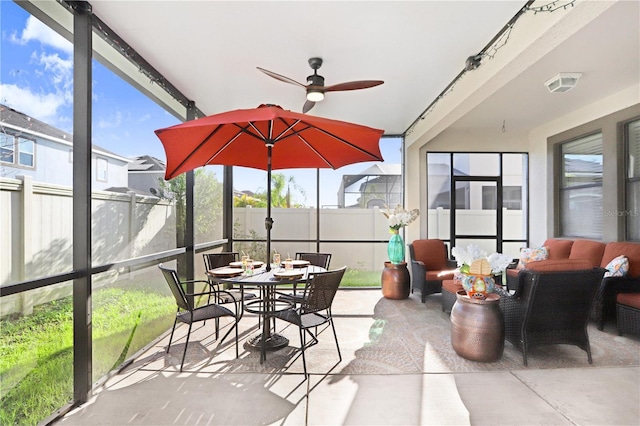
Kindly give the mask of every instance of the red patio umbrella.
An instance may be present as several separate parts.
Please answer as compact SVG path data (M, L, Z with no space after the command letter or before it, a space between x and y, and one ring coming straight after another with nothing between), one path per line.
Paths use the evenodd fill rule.
M205 117L155 131L165 149L167 160L165 179L170 179L183 173L205 165L225 165L249 167L267 171L267 216L265 223L267 234L267 256L270 256L270 234L273 222L271 215L271 171L277 169L300 168L337 168L353 163L371 161L383 161L379 148L379 141L384 131L355 124L293 112L274 105L262 105L254 109L235 110Z

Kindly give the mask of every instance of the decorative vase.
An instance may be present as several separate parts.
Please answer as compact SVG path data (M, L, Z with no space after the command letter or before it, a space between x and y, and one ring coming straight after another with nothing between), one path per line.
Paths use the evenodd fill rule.
M399 264L405 261L405 253L404 242L402 238L397 230L391 230L392 234L388 244L388 256L391 263L395 264Z
M461 283L468 296L475 299L484 300L489 293L493 293L495 289L495 281L493 277L489 275L467 274L461 274Z

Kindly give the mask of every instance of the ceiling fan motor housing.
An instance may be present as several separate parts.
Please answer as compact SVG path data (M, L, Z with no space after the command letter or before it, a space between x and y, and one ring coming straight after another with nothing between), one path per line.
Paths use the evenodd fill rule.
M324 79L321 75L314 74L307 77L307 84L313 86L324 86Z

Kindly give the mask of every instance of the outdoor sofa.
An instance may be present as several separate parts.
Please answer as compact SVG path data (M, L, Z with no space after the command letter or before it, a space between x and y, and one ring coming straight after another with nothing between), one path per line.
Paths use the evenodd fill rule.
M507 270L507 288L515 292L521 283L523 270L549 271L564 271L584 269L588 267L595 268L611 268L611 263L620 256L625 256L628 261L628 270L624 276L605 276L602 280L596 295L591 317L597 323L598 329L602 331L605 321L616 319L616 298L619 293L640 293L640 244L631 242L612 242L606 243L585 239L568 240L562 239L547 239L542 245L546 250L548 257L543 260L535 260L522 265L520 269L516 268Z

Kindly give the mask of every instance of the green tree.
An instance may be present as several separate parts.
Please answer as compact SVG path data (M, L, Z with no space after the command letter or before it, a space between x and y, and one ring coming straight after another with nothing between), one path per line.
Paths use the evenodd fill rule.
M194 188L194 228L196 243L214 240L218 238L216 231L221 228L220 220L222 216L222 183L217 180L215 173L211 173L203 169L197 169L194 174L195 183ZM176 247L184 247L186 223L186 175L184 173L168 181L159 178L159 184L164 197L175 201L176 212ZM178 270L184 273L184 266L178 262Z
M306 201L306 194L304 189L296 183L295 178L291 176L287 178L284 174L278 173L274 173L271 177L271 201L272 207L287 208L299 208L304 206L304 203L299 203L292 200L292 188ZM249 197L245 194L239 197L234 197L234 206L239 207L244 207L248 206L257 207L266 207L267 203L267 190L258 190L253 197Z

